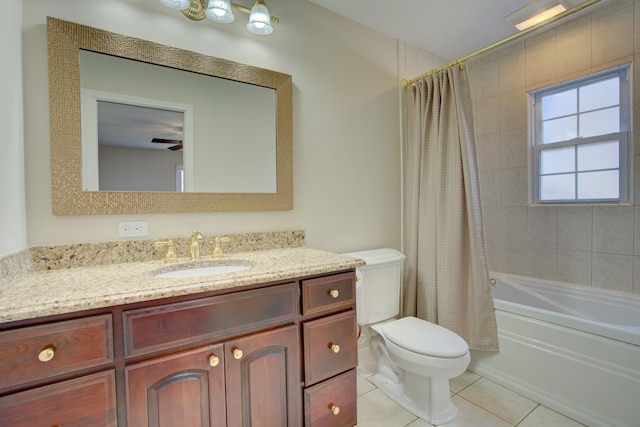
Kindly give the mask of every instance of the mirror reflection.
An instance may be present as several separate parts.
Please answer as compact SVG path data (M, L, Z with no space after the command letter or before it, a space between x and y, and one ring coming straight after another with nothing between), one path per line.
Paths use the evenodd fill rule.
M99 100L97 104L98 164L98 188L85 181L85 190L116 191L184 191L183 141L184 137L184 112ZM91 169L87 163L83 162L83 170ZM83 147L83 151L90 151L89 147Z
M80 51L80 76L83 106L82 111L83 189L90 191L187 191L225 193L273 193L277 191L276 168L276 106L274 89L251 85L87 51Z

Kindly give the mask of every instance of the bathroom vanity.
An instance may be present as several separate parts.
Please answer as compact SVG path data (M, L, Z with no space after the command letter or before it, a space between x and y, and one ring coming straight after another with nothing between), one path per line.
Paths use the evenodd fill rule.
M59 281L73 290L75 281L100 272L108 291L95 290L95 297L82 303L61 298L48 306L42 316L27 315L17 307L17 319L0 322L0 424L15 426L53 425L68 426L147 426L168 425L210 426L351 426L356 424L356 369L357 361L354 270L360 260L303 248L269 251L263 262L244 253L239 256L254 263L252 269L208 279L164 279L149 276L149 262L78 271L72 280L73 271L59 272ZM131 282L145 278L137 290L117 291L119 281ZM45 272L23 286L32 290L48 280ZM291 269L278 264L278 259L291 261ZM49 274L49 282L56 286L56 273ZM99 288L98 281L84 283Z

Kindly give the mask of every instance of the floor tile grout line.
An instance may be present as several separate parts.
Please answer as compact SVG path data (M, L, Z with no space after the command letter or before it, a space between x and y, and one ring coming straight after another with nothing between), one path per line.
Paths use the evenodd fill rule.
M541 404L536 402L538 404L530 411L519 421L513 426L516 427L518 426L532 414L537 408L541 406Z
M478 375L478 378L473 381L462 388L457 392L453 392L453 394L454 396L459 394L461 392L477 382L481 379L485 378L475 373L473 374Z
M475 406L494 416L510 425L511 426L515 426L515 424L514 424L508 420L486 408L474 402L469 400L463 396L458 396L458 397ZM518 421L521 422L522 420Z

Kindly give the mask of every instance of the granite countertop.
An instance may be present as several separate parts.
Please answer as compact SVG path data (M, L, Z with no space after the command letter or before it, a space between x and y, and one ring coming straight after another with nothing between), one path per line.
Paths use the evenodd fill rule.
M250 265L251 268L238 272L206 277L182 278L165 278L153 277L155 273L187 267L194 262L181 258L178 263L168 264L161 261L138 262L37 272L32 273L0 293L0 324L14 321L170 297L227 289L309 275L326 273L363 266L365 261L347 256L301 247L226 254L220 261L205 256L198 263L205 265L218 264L235 264Z

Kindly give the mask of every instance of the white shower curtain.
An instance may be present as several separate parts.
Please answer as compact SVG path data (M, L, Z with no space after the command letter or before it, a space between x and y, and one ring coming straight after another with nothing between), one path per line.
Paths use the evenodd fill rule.
M404 315L412 315L446 327L463 337L472 349L498 351L496 323L489 282L487 254L484 236L477 164L475 135L467 74L460 64L434 73L413 84L405 93L406 141L404 152L405 176L405 245L406 265Z

